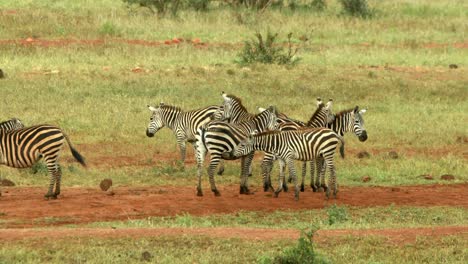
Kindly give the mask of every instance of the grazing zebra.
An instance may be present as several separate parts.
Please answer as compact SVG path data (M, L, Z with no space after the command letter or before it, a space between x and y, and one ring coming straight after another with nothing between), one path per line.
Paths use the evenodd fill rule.
M24 127L24 126L20 119L14 118L11 119L0 123L0 129L8 131L10 130L14 130L19 129Z
M328 128L332 129L334 131L339 135L343 137L346 132L352 131L358 138L362 142L367 141L367 133L364 124L363 114L368 110L364 109L359 110L359 106L356 106L355 108L342 111L336 114L334 120L328 124ZM317 173L314 184L314 174L312 174L310 186L312 187L314 191L322 191L322 188L326 190L327 188L324 177L325 173L321 174L321 176ZM316 163L317 165L317 171L321 169L320 167L323 167L323 160L320 156Z
M210 121L213 115L222 116L220 112L220 106L208 106L197 110L185 111L181 110L179 107L168 105L161 103L158 107L148 106L149 109L152 113L146 132L147 137L153 137L158 130L166 126L172 130L176 138L180 151L182 165L184 165L186 156L186 142L192 143L193 147L196 148L195 144L197 129L204 124Z
M73 147L67 135L58 127L50 125L38 125L9 131L0 130L0 164L15 168L25 168L30 167L38 161L42 157L46 163L50 176L50 183L48 191L45 196L47 199L51 198L55 200L60 193L61 173L61 169L58 161L59 155L65 140L66 140L75 159L84 166L86 166L84 159Z
M273 153L283 162L288 166L290 174L292 175L295 187L295 199L299 200L299 187L297 183L297 179L294 164L294 160L307 161L313 161L319 156L323 157L326 166L330 171L329 184L333 190L333 194L335 198L338 191L336 181L334 157L337 146L341 141L340 154L344 158L344 142L343 138L333 131L326 128L303 128L303 129L288 131L274 131L266 132L255 135L250 135L239 143L231 152L225 152L221 155L226 158L233 157L240 157L250 153L256 150ZM276 198L283 188L283 178L280 177L279 186L275 192ZM329 197L329 189L328 188L326 194L327 200ZM320 173L326 173L323 168Z
M332 104L332 99L329 100L325 106L320 97L317 100L317 108L307 123L302 122L288 118L287 116L283 115L279 118L279 124L278 131L287 131L301 129L305 127L317 128L318 127L326 127L328 123L333 121L334 116L331 112ZM265 152L265 155L262 164L262 173L264 184L264 191L273 190L271 183L270 175L273 163L276 158L272 153ZM302 184L306 176L307 162L303 162L302 170ZM310 170L313 178L315 168L314 161L310 161ZM280 177L284 177L284 168L284 164L280 162ZM283 178L283 187L286 192L288 188ZM304 188L303 183L301 186L301 192ZM290 174L289 182L291 182L292 178Z
M213 175L216 168L222 158L222 153L231 151L239 142L255 130L259 131L272 130L276 128L277 121L276 108L271 106L266 110L249 120L235 124L218 121L213 121L199 128L197 135L197 149L198 180L197 195L203 196L201 185L202 169L207 150L210 154L210 164L208 168L208 172L211 189L217 197L221 195L216 187ZM253 153L242 157L240 194L250 194L247 182L247 176L251 163L253 157ZM225 105L225 111L227 109Z

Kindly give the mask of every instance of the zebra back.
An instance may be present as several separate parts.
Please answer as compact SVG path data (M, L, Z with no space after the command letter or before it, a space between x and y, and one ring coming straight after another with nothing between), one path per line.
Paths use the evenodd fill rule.
M17 118L13 118L11 119L0 123L0 129L3 130L14 130L19 129L24 127L24 126L20 119Z
M222 96L224 100L223 104L224 110L224 114L223 119L228 120L228 122L233 123L238 123L246 121L253 119L257 115L249 113L243 104L241 99L233 95L229 95L223 92Z

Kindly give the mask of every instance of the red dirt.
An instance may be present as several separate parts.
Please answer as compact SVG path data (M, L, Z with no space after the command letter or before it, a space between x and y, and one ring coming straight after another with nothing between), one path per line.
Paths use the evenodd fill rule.
M192 236L206 236L218 238L238 238L248 240L257 240L298 239L300 234L298 230L286 229L243 228L231 228L219 227L217 228L124 228L120 229L106 228L76 228L72 229L68 228L40 229L0 229L0 236L3 241L11 241L32 238L38 238L61 239L73 237L87 238L119 238L138 237L177 236L191 235ZM314 236L314 242L325 242L332 239L336 239L345 236L369 237L368 236L384 237L386 241L398 245L402 245L415 242L418 237L423 236L429 236L432 238L438 238L450 235L456 235L468 238L468 226L451 226L447 227L413 228L387 229L345 230L318 230Z
M219 186L222 197L216 197L205 187L205 197L196 197L196 187L175 187L171 186L151 187L117 187L113 189L116 195L110 196L96 188L65 188L58 200L44 201L43 196L47 189L38 187L30 188L8 187L2 188L2 195L0 199L0 219L2 227L24 227L45 226L67 224L77 224L101 221L140 219L150 216L174 216L179 214L188 213L192 215L203 215L227 213L234 213L241 210L252 211L296 210L323 208L335 203L356 206L368 207L393 205L398 206L455 206L468 208L468 184L411 186L391 187L341 187L337 200L332 199L326 201L323 193L313 193L309 191L300 194L300 201L294 201L292 192L280 194L280 198L272 198L270 193L265 193L258 188L251 188L257 192L253 195L238 195L238 185L228 186Z

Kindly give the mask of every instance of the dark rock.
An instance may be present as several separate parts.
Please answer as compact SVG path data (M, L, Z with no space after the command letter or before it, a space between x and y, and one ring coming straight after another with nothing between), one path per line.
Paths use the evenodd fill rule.
M148 251L145 251L143 252L141 257L143 261L149 261L147 262L151 261L152 257L152 256Z
M100 184L100 187L102 191L107 191L112 185L112 180L107 178L107 179L102 180Z
M0 186L15 186L15 183L7 179L3 179L2 181L1 179Z
M362 151L357 154L357 158L361 159L365 158L369 158L370 156L370 154L366 151Z
M391 159L398 159L399 157L398 153L394 151L390 151L389 153L388 151L388 157Z
M449 180L454 180L455 178L455 176L453 175L447 174L445 174L441 176L441 179L444 180L451 181Z
M457 69L458 67L458 65L454 64L450 64L449 67L451 69Z
M372 179L371 178L370 176L366 176L362 177L361 181L362 179L362 182L368 182Z

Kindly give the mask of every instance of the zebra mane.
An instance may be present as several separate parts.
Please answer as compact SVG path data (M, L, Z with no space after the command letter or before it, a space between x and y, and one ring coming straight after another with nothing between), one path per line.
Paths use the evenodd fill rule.
M183 111L180 107L168 105L161 105L160 107L161 109L173 111L178 112L183 112Z
M308 125L312 124L315 119L317 116L325 106L323 103L320 103L318 106L318 107L307 123L307 125Z
M228 94L227 97L231 98L232 100L237 101L237 102L239 105L239 106L243 111L248 112L246 108L243 104L241 99L238 97L237 96Z
M335 114L335 117L342 117L342 116L354 111L355 108L351 108L351 109L344 110L339 112Z
M254 135L255 137L258 136L271 135L275 134L279 134L282 132L280 131L274 130L270 130L268 131L264 131Z

